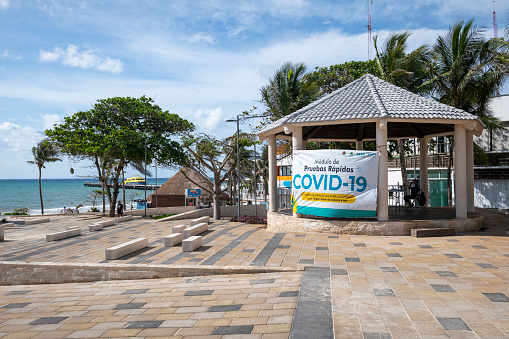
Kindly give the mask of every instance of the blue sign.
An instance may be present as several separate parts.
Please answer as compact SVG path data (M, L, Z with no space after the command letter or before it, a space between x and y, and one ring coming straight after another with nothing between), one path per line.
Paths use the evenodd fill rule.
M137 202L137 209L145 209L146 202Z
M201 195L201 189L186 189L185 192L185 196L189 198L198 197L202 196Z

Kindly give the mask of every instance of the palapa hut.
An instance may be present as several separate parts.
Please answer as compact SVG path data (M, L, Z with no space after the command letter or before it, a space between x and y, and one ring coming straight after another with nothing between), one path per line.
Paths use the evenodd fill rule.
M150 195L147 199L150 202L152 207L165 207L186 206L185 189L201 189L202 195L199 200L201 204L209 204L212 202L213 198L212 194L203 189L198 184L213 190L213 182L208 178L204 176L194 169L192 168L184 167L159 188L157 191ZM221 196L221 201L229 200L229 196L225 194ZM156 192L157 194L157 204L156 201Z

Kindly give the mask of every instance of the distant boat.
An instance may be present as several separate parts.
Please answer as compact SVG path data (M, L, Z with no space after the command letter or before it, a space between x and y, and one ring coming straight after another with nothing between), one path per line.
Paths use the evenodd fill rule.
M126 179L124 182L125 185L146 185L146 182L143 177L139 176L133 176L133 177Z

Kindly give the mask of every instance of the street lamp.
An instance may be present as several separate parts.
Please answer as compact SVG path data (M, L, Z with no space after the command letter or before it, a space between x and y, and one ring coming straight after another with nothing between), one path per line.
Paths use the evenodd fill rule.
M239 138L240 128L239 130L240 114L239 116L238 114L236 119L229 119L225 121L228 122L236 122L237 124L237 169L238 191L238 220L240 220L240 167L240 163L239 142ZM260 116L255 116L245 117L243 118L244 120L256 118L261 118L269 116L267 115L262 115ZM255 215L256 213L256 190L255 192ZM256 180L256 163L255 165L255 182ZM255 158L256 156L256 147L255 149Z

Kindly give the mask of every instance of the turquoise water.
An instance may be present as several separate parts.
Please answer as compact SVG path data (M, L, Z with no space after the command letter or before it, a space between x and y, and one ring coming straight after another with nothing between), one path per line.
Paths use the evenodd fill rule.
M44 208L44 214L59 213L64 207L73 208L81 203L84 207L80 211L88 211L93 205L89 194L95 189L100 189L100 187L88 187L84 186L85 181L93 182L93 180L87 179L41 179ZM30 210L29 214L41 214L40 198L39 193L38 179L0 179L0 213L12 212L16 208L28 207ZM144 198L144 191L128 189L126 192L126 208L130 207L130 200ZM102 197L96 198L96 206L102 210ZM156 184L155 178L147 178L148 184ZM158 179L158 184L161 185L167 180ZM122 199L122 190L119 191L119 199ZM147 196L153 192L147 189ZM106 207L108 210L108 203L106 200Z

